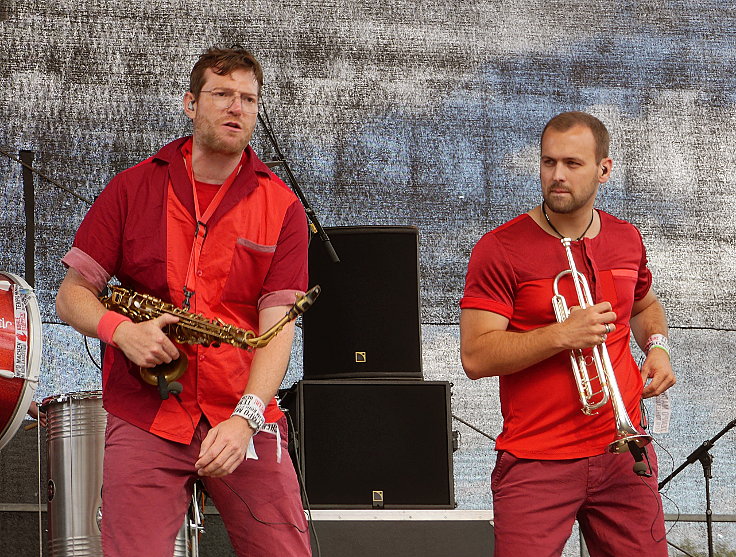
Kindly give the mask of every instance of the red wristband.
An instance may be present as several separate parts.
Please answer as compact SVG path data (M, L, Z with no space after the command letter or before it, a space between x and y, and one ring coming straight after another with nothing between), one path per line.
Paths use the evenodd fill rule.
M110 310L109 309L102 317L98 323L97 328L97 334L98 338L107 344L116 348L117 348L117 344L113 340L113 336L115 331L120 324L124 322L132 322L132 320L128 317Z

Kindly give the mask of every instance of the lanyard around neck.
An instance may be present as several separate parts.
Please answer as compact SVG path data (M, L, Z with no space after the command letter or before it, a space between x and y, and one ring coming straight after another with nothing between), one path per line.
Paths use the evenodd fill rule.
M196 223L192 248L183 290L184 296L182 307L186 310L190 310L190 300L195 293L195 287L196 277L199 272L199 261L207 234L209 220L216 210L230 188L242 167L245 153L236 167L221 186L215 196L202 215L199 204L196 184L193 172L192 155L192 140L190 139L182 148L185 164L192 188Z

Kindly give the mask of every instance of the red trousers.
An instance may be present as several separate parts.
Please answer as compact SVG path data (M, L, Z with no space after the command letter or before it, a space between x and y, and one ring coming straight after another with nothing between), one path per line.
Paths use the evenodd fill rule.
M650 447L648 451L654 473L652 478L639 477L632 471L633 459L629 453L619 454L608 453L588 458L569 460L536 460L520 459L507 452L499 452L491 479L494 507L495 557L551 557L560 555L577 519L591 557L667 557L663 511L656 478L657 465L654 450Z
M192 487L198 476L194 468L202 442L211 426L205 421L201 421L189 446L159 438L112 415L108 415L105 445L102 497L103 501L102 541L104 557L172 557L176 536L183 522L191 497ZM253 437L258 460L246 459L233 473L222 478L201 478L209 495L220 513L238 557L307 557L311 555L307 522L302 508L299 488L295 472L287 451L287 421L283 417L279 423L283 460L278 464L276 455L277 439L264 431Z

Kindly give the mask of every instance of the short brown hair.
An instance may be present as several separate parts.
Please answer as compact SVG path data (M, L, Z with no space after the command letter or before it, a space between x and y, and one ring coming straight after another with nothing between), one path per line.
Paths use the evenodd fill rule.
M596 155L598 161L609 156L610 136L608 131L604 124L597 118L587 113L578 111L563 112L553 117L545 126L539 142L549 127L558 131L566 131L577 125L579 125L589 128L593 135L596 143Z
M211 47L201 55L191 71L190 78L190 92L197 98L204 84L205 78L204 76L206 69L210 68L215 73L219 75L227 75L239 69L252 70L258 83L259 95L263 82L263 72L260 64L253 54L247 50L238 47L232 48L223 48Z

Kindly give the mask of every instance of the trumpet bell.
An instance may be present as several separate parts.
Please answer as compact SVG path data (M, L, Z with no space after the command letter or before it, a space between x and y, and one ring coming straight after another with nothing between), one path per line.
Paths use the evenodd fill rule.
M631 451L631 443L635 444L637 447L642 448L649 444L653 438L650 435L637 433L634 435L628 435L617 439L608 446L608 451L611 453L623 453Z

